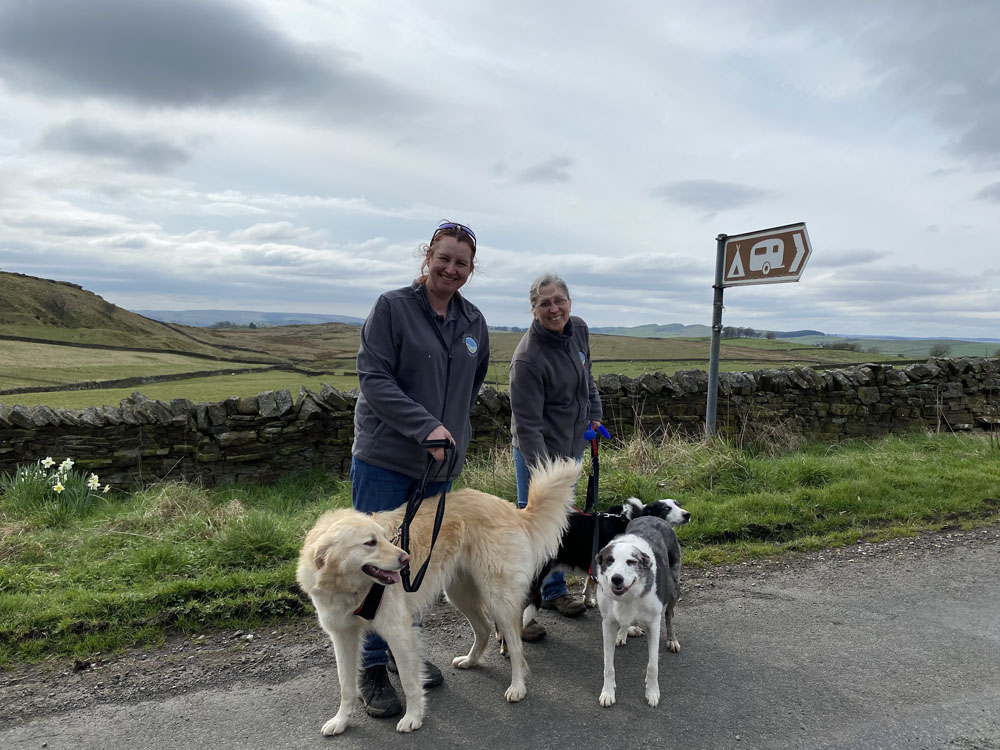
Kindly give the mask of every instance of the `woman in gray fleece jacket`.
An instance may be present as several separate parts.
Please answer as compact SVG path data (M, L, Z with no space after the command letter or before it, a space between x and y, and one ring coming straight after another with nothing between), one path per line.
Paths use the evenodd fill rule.
M591 371L588 327L582 319L570 316L571 300L565 280L553 274L544 274L534 281L529 291L529 299L534 320L515 350L510 367L511 427L519 507L526 505L530 478L529 468L543 458L571 457L581 460L586 443L584 432L592 425L596 430L602 418L602 406ZM553 608L568 617L583 613L584 605L568 595L562 572L548 576L543 584L543 608ZM537 640L545 635L545 629L533 620L523 629L523 640Z
M489 341L487 325L479 309L457 293L473 272L477 238L470 228L453 222L442 222L425 248L421 275L412 285L381 294L362 328L357 367L361 393L355 407L355 430L351 468L353 507L365 513L396 509L418 487L430 456L435 459L425 491L427 497L448 489L461 471L471 435L470 412L489 367ZM385 641L373 632L365 637L359 686L367 714L384 719L402 712L401 703L386 673L391 666ZM424 687L434 687L442 683L441 671L427 662L424 671ZM422 440L450 440L452 452L422 447Z

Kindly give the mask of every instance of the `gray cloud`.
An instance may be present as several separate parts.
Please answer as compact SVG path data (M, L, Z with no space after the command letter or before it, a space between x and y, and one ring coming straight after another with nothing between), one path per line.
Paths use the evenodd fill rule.
M829 45L831 39L850 48L860 61L869 66L872 77L878 81L875 90L879 99L928 116L952 133L952 151L977 166L985 168L1000 166L1000 78L997 74L996 30L1000 25L1000 4L993 2L967 3L946 3L935 0L899 0L876 3L847 3L809 4L791 0L776 0L753 7L756 19L768 30L789 26L812 33L818 45Z
M940 122L958 131L954 147L956 152L976 162L1000 164L1000 79L997 75L996 48L996 29L1000 23L1000 7L993 3L963 4L959 13L955 6L925 2L922 12L909 14L906 23L900 24L897 12L886 18L876 40L870 34L866 39L877 57L892 65L882 87L907 103L926 109Z
M831 253L818 253L814 259L809 259L810 268L829 268L852 267L869 264L881 259L886 258L889 254L885 251L870 249L857 249L853 250L835 251Z
M996 203L1000 203L1000 181L987 186L980 190L974 197L978 199Z
M99 123L82 120L76 120L49 129L39 142L42 149L68 152L96 158L112 158L131 169L154 172L165 172L190 160L191 153L165 140L153 135L140 135L122 132Z
M679 205L710 211L718 211L738 208L761 201L769 195L767 191L757 188L729 182L701 179L695 179L670 183L654 189L653 193Z
M541 183L564 182L569 181L571 177L568 169L574 165L574 160L564 156L556 156L517 172L516 182L523 183Z
M154 106L222 106L271 100L331 104L355 119L369 108L397 96L384 84L339 59L336 69L312 52L277 34L246 6L226 0L58 0L35 2L16 0L0 8L0 74L14 87L72 97L96 96Z

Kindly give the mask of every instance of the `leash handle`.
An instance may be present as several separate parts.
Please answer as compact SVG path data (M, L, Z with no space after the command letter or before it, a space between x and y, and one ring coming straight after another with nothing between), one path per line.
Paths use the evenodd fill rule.
M593 422L589 422L588 428L584 433L584 439L590 442L591 446L591 452L592 458L596 457L598 453L598 440L599 436L610 439L610 434L603 424L598 424L597 431L593 427Z
M446 438L439 438L441 439L425 440L421 442L421 446L425 448L433 448L442 447L447 448L452 445L452 441Z

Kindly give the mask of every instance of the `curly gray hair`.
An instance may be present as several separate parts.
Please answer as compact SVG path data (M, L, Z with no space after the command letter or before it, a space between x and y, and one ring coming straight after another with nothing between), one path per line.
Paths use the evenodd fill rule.
M529 302L532 310L536 308L540 295L540 291L543 286L554 285L560 289L567 299L571 299L566 282L560 276L550 273L545 273L534 280L529 290Z

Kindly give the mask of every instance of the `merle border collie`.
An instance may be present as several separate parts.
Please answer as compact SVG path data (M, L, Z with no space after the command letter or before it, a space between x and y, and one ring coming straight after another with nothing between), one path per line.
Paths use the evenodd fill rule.
M645 675L645 699L650 706L657 706L660 699L658 675L659 641L661 621L664 625L667 650L675 653L681 650L673 629L673 611L678 600L681 559L680 548L672 525L657 517L642 517L631 521L623 534L616 537L598 553L595 566L598 585L598 602L601 610L604 660L603 683L599 699L601 705L607 707L616 703L615 647L625 645L631 627L638 624L646 629L648 657Z

